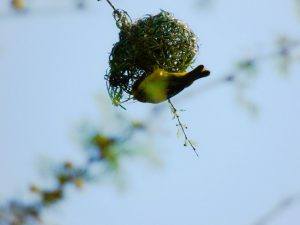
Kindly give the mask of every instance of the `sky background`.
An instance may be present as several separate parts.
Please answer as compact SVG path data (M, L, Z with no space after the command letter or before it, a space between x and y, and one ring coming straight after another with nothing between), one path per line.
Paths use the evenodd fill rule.
M248 92L249 97L259 105L260 115L254 118L236 103L234 87L227 85L201 92L201 88L228 73L239 59L254 54L263 54L274 50L274 43L280 34L300 39L299 20L295 11L294 1L280 0L218 0L209 8L200 8L194 0L177 1L171 0L156 0L150 1L126 0L113 2L119 7L126 10L134 19L150 13L158 13L160 9L171 11L177 17L187 22L199 38L200 50L195 64L204 64L212 72L210 77L200 80L174 99L176 107L186 109L181 118L189 125L188 134L198 143L199 159L191 151L182 146L182 141L176 137L176 128L168 110L153 120L152 129L156 134L146 141L147 145L155 150L162 162L161 166L138 160L133 160L126 163L125 179L127 184L125 189L121 190L109 184L94 184L79 192L71 191L64 202L46 214L48 224L77 225L87 224L130 225L249 225L274 206L277 202L291 194L300 192L300 119L300 90L299 65L293 65L288 76L280 76L275 61L266 61L258 74L258 78ZM118 32L111 15L111 10L105 2L90 2L89 10L79 12L58 1L50 1L47 7L40 2L31 0L36 12L25 16L17 15L7 9L5 1L0 2L0 178L0 199L9 199L13 197L23 197L29 184L35 181L44 183L39 172L45 158L60 160L69 159L80 160L83 155L73 133L80 121L87 120L109 126L110 110L119 110L110 106L103 77L108 67L108 57L113 44L118 39ZM277 225L300 225L300 205L296 205L270 224ZM127 114L133 118L144 118L152 108L151 105L136 103L127 105Z

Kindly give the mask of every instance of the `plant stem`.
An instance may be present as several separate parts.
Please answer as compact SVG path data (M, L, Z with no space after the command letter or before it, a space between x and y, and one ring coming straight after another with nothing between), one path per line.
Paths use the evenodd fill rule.
M106 0L107 2L111 7L114 11L116 11L116 7L114 6L110 0Z
M106 1L110 6L113 10L114 11L116 11L117 10L115 6L114 6L110 0L106 0ZM101 0L97 0L99 1Z
M188 137L185 130L186 128L187 127L183 124L182 123L179 116L177 112L178 111L173 104L169 98L168 101L168 102L170 106L172 112L178 123L178 125L180 128L183 134L185 139L185 143L187 142L192 148L195 153L198 158L199 156L195 147Z

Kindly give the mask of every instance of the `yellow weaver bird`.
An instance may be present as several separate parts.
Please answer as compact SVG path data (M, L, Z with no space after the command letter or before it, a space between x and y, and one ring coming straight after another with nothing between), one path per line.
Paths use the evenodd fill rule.
M168 72L162 69L158 68L154 69L152 73L142 80L136 83L133 88L133 98L141 102L155 103L159 103L169 99L176 95L184 89L192 84L196 80L208 76L210 73L210 71L206 70L202 64L189 72Z

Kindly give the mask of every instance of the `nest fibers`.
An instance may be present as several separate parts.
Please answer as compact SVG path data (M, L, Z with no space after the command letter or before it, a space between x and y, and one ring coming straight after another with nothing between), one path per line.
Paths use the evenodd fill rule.
M106 76L108 91L112 100L115 105L119 105L123 102L133 98L132 95L135 85L153 72L155 68L163 69L169 72L184 72L191 65L198 50L197 39L195 35L186 24L175 18L170 12L162 11L156 15L149 15L144 18L140 19L133 23L129 20L129 16L124 12L119 11L115 11L114 15L117 22L117 26L120 28L119 41L114 45L110 55L109 62L110 68Z

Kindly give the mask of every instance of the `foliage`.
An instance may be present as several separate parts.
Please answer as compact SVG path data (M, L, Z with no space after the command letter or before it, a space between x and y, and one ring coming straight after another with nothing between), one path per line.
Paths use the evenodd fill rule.
M76 165L71 161L59 163L53 168L53 177L54 185L51 187L44 187L33 185L30 187L30 191L38 197L31 201L11 200L4 204L0 205L0 225L15 225L38 224L43 224L42 213L48 208L61 202L65 198L68 187L72 186L78 189L82 189L85 185L105 176L120 173L122 168L122 162L125 158L141 156L145 153L145 150L141 149L136 150L137 146L133 137L139 133L147 131L147 127L140 121L131 121L123 117L122 122L126 124L119 124L121 128L124 125L125 130L120 130L119 135L109 135L105 133L94 130L86 137L83 139L86 139L84 145L87 156L84 164L80 165ZM95 166L98 170L95 172Z

